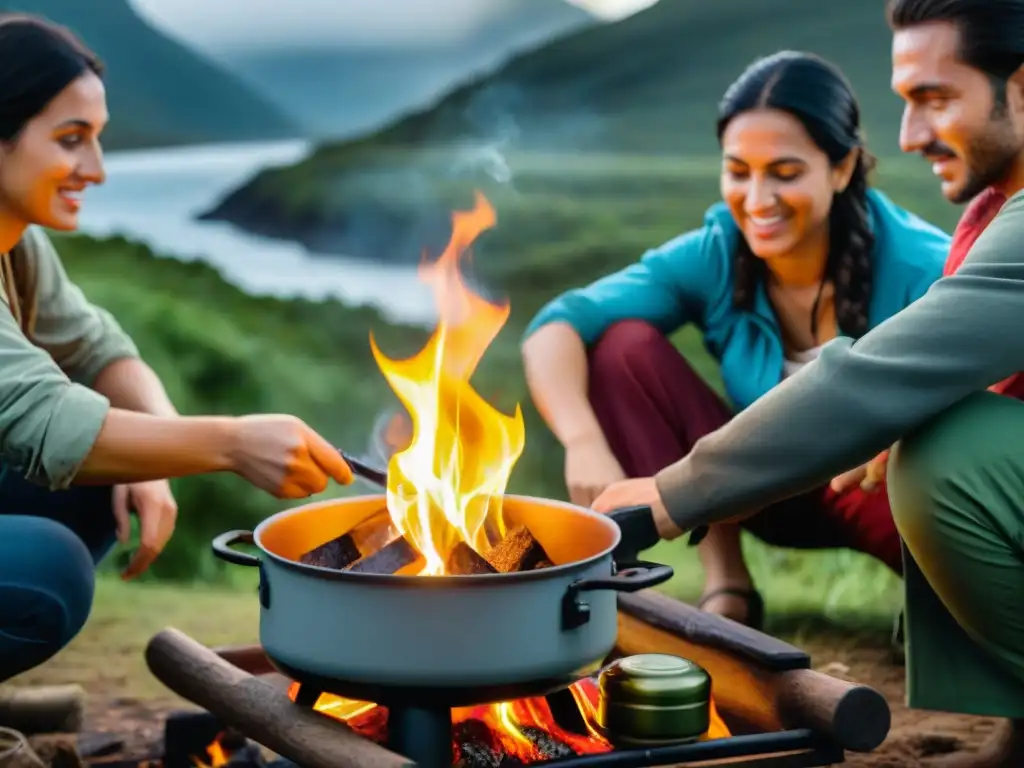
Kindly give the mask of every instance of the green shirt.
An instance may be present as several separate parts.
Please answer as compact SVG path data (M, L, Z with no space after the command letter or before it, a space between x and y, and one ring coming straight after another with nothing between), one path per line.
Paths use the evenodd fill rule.
M1012 196L976 242L956 274L938 280L921 298L856 341L840 337L823 348L820 358L766 394L723 427L699 441L688 456L658 473L655 479L677 533L758 509L827 481L837 474L869 459L950 406L1024 368L1024 190Z
M20 473L33 482L55 489L68 487L93 446L111 405L107 399L88 387L106 366L118 359L139 356L136 347L109 313L89 303L79 288L70 281L48 236L40 229L31 227L10 254L0 254L0 447L0 460L6 468Z

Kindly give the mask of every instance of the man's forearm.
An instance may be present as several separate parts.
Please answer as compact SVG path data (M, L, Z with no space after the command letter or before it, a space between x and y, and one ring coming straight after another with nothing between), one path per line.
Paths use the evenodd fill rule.
M123 358L110 363L99 373L93 384L93 388L108 399L112 407L164 417L176 416L178 413L159 378L149 365L137 358Z

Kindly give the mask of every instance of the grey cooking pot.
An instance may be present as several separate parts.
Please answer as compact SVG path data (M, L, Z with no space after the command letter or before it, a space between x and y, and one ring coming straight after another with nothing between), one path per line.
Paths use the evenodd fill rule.
M669 566L639 561L613 563L613 551L635 553L657 541L649 508L624 509L618 519L562 502L522 496L505 496L505 516L528 527L556 566L522 573L429 577L362 574L331 570L297 562L302 554L352 529L385 506L385 495L376 494L310 504L273 515L252 531L229 531L213 540L213 553L231 563L260 568L260 641L269 659L285 675L316 690L383 704L423 702L459 706L547 693L596 672L613 648L617 633L617 592L630 592L660 584L674 575ZM236 544L256 544L259 556L231 549ZM622 531L641 531L642 542L623 540Z

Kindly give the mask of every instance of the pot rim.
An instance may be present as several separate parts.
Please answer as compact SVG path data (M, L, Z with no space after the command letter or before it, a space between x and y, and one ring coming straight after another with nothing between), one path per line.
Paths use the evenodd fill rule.
M458 588L492 586L499 582L542 581L574 574L609 556L621 541L621 530L613 520L603 514L563 501L517 494L504 494L502 498L529 503L540 503L569 510L582 517L594 520L594 524L612 529L613 539L609 546L588 558L536 570L507 573L429 576L382 574L342 571L306 564L285 558L265 548L261 541L263 533L282 519L320 507L329 507L357 499L377 498L386 499L386 494L365 494L357 496L326 500L298 506L275 514L259 523L253 532L253 541L261 552L281 566L322 579L425 589Z

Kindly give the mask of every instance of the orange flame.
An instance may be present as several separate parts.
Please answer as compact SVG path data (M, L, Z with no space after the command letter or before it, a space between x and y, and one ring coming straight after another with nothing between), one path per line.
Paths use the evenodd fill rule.
M380 351L371 333L371 348L380 370L411 416L413 431L411 443L391 458L388 470L387 505L396 527L425 558L422 575L443 575L450 551L462 540L482 555L490 548L490 536L502 537L506 532L501 503L511 472L525 445L524 421L518 404L513 416L507 416L489 405L469 383L484 353L509 318L509 304L492 304L469 289L460 270L460 260L478 236L497 222L494 210L480 193L472 210L454 213L452 239L436 262L421 265L419 277L431 286L439 312L439 324L425 347L408 360L391 360Z
M456 708L451 711L454 725L474 720L482 722L497 743L490 745L525 764L549 759L527 733L531 729L543 733L580 755L598 754L611 751L613 746L602 734L598 724L597 714L600 694L596 681L588 678L573 684L570 689L588 732L584 735L567 730L558 724L545 697L537 697L499 703ZM387 715L386 709L371 703L347 699L330 694L322 694L315 705L316 711L344 722L365 737L383 742ZM710 706L710 726L702 740L726 738L732 734L720 716L712 699ZM288 695L294 700L298 693L299 685L293 682Z
M230 761L231 755L221 744L222 732L205 748L210 761L209 764L200 759L193 757L192 759L197 768L220 768L225 765Z

